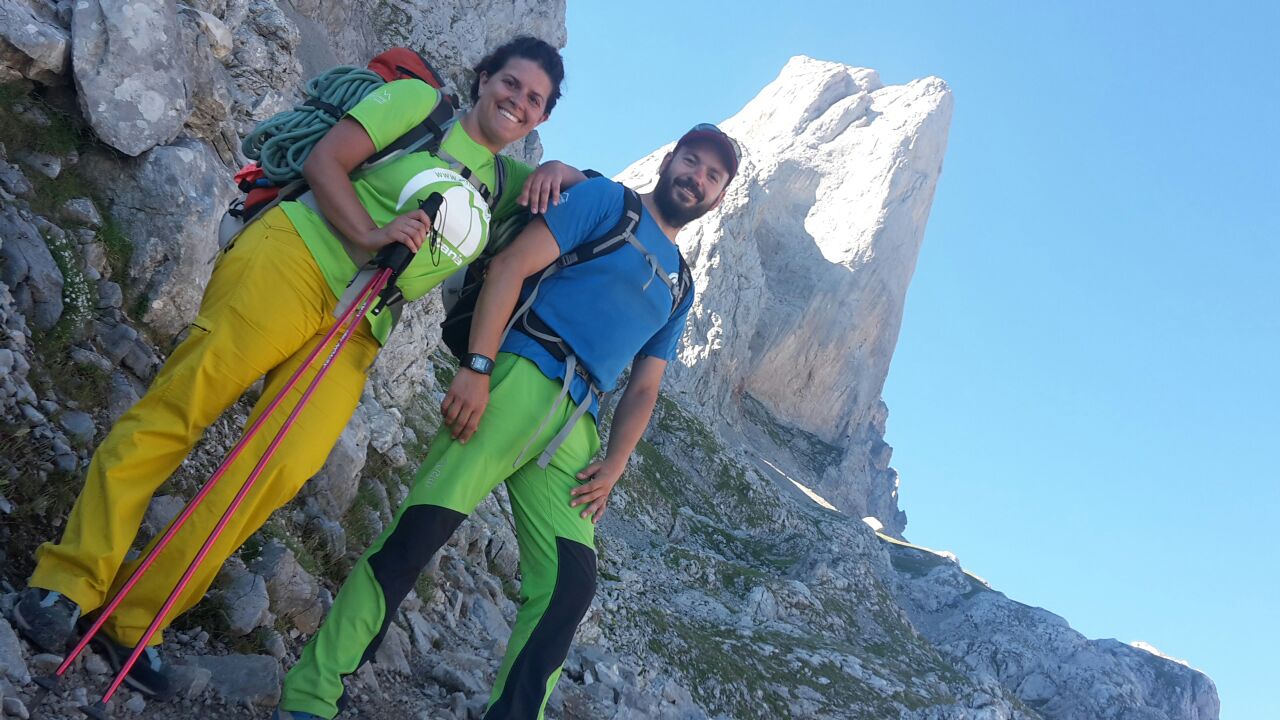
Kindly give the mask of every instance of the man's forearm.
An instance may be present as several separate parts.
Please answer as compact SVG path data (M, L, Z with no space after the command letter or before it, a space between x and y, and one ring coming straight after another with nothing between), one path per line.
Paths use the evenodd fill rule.
M656 403L658 392L656 387L636 388L629 384L619 401L614 414L605 462L620 469L625 467L626 463L645 431Z
M514 310L524 278L515 268L495 261L490 267L478 298L472 322L468 345L469 352L495 358L501 343L503 331Z

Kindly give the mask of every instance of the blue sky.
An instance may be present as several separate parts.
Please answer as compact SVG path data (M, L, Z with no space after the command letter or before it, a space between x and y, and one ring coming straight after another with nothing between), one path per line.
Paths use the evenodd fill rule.
M957 100L949 148L885 393L909 540L957 552L963 564L1012 598L1057 612L1088 636L1147 641L1205 671L1217 683L1225 720L1280 717L1274 694L1280 566L1273 548L1280 493L1274 454L1280 447L1280 140L1280 59L1273 39L1280 12L1267 4L888 2L646 2L641 5L570 0L567 94L543 132L547 155L612 174L702 120L720 121L735 113L797 53L877 69L888 84L935 74L949 83Z

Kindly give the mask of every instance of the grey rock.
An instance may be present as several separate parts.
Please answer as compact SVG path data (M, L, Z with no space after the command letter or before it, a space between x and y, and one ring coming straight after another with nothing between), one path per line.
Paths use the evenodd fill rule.
M233 36L230 29L223 20L216 16L207 12L183 6L180 9L191 17L206 37L213 55L219 59L227 58L233 50Z
M87 154L82 160L87 174L96 177L112 177L118 180L102 187L124 234L131 239L134 249L129 269L130 297L136 292L146 299L142 320L165 336L174 337L190 323L197 311L218 249L216 229L226 207L237 191L216 152L206 143L184 138L171 145L158 146L135 159L122 159L102 153Z
M220 602L228 624L228 631L233 637L246 635L258 627L270 621L270 599L265 579L260 575L249 572L231 572L232 578L220 593Z
M75 346L70 349L70 357L73 363L80 366L92 367L102 372L108 373L113 370L113 366L110 360L95 352Z
M70 38L68 33L54 18L50 17L46 7L42 3L19 0L8 0L0 4L0 69L11 69L26 78L49 85L62 82L70 59Z
M282 635L273 629L268 629L263 640L263 646L271 656L279 660L283 660L287 654L288 650Z
M28 663L29 671L39 674L45 674L52 673L60 665L64 658L62 656L50 653L38 653L29 658Z
M32 680L27 666L21 644L15 632L7 620L0 618L0 664L4 669L4 675L13 682L22 686Z
M110 382L109 395L107 402L107 410L109 421L113 423L140 399L140 395L131 381L123 373L117 372L112 374Z
M178 133L191 111L185 77L188 71L181 51L175 2L155 2L140 0L78 0L74 6L71 29L74 73L81 109L100 139L128 155L137 156L154 146L170 142Z
M87 445L92 442L97 430L92 417L82 411L70 410L61 415L59 422L77 444L82 445Z
M462 692L469 696L476 696L487 689L482 679L488 662L476 656L446 651L439 654L438 662L429 670L429 677L448 690Z
M311 517L306 524L306 533L316 540L321 552L331 559L343 558L347 551L347 539L345 527L338 521L322 517Z
M34 407L24 403L19 406L19 410L26 421L33 426L45 425L48 421L46 417L38 410Z
M55 179L61 174L63 167L63 160L57 156L51 154L33 150L21 150L15 154L15 158L22 164L31 169L50 179Z
M92 675L99 676L109 675L112 671L110 666L102 656L93 652L86 652L85 657L85 670Z
M377 407L370 404L371 408L368 417L370 445L381 454L386 455L403 440L402 426L403 420L398 410L391 408L378 413L374 408Z
M85 268L94 270L102 277L109 277L111 270L109 265L105 248L101 243L96 241L97 234L87 228L81 228L81 250Z
M98 299L97 308L101 309L118 308L122 307L124 298L122 289L120 285L109 280L100 280L98 284Z
M0 189L16 197L30 198L33 192L33 186L20 169L15 165L0 161Z
M134 694L124 705L125 709L134 714L140 714L146 709L147 703L141 694Z
M153 373L157 370L160 363L159 359L149 344L139 337L131 345L122 360L122 364L129 369L137 376L145 380L150 378Z
M260 655L197 656L191 659L193 665L207 669L210 673L209 686L227 706L249 706L263 708L269 708L279 703L281 686L279 663L273 657Z
M30 717L30 712L21 699L17 697L7 696L3 700L3 707L5 714L11 717L16 717L22 720L28 720Z
M99 326L96 336L102 355L113 363L120 363L129 353L138 337L137 330L126 324L121 323L109 326Z
M175 665L172 671L171 676L176 696L191 699L201 695L208 687L213 673L207 668L196 665Z
M59 212L61 219L71 223L85 226L96 229L103 225L103 219L92 199L80 197L67 200L61 208Z
M74 452L58 452L54 457L54 469L63 474L71 474L79 469L80 462L79 458Z
M159 533L169 525L182 511L186 504L186 500L178 496L165 494L153 496L149 504L143 522L153 535Z
M468 611L469 616L477 622L487 636L496 639L504 639L510 632L510 626L506 621L501 611L493 601L482 595L472 597Z
M0 248L0 280L11 289L18 309L37 330L49 330L55 325L63 310L63 277L48 246L35 226L20 216L14 207L6 205L0 208L0 236L5 239Z
M412 668L409 662L412 647L408 634L398 625L393 623L389 626L385 636L375 655L375 661L381 666L390 672L406 676L412 674Z
M250 566L251 570L265 578L272 611L277 617L287 620L302 633L310 634L316 631L323 616L319 601L319 584L298 562L292 551L276 540L268 543Z

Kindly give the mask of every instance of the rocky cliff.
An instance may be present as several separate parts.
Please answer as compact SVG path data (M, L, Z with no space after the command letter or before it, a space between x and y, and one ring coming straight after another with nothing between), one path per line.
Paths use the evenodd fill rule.
M1208 677L1143 648L1082 638L1055 615L1008 600L945 556L898 541L905 526L883 435L887 411L880 398L945 147L952 95L938 78L886 87L872 71L798 57L726 126L747 148L743 174L721 209L681 235L697 277L698 303L651 430L639 447L600 533L600 589L547 714L562 718L1217 718L1217 696ZM343 4L298 0L202 0L185 4L120 0L0 0L0 539L5 554L0 611L8 612L31 567L33 547L57 533L96 441L142 391L193 314L217 248L214 227L232 191L240 134L296 100L301 79L337 62L359 62L387 44L406 44L424 51L460 88L483 50L521 31L565 43L563 2L400 0ZM264 717L278 696L280 671L291 664L353 561L388 521L438 423L436 404L454 369L437 347L438 300L417 303L379 358L365 399L320 474L231 560L208 599L176 624L163 649L179 670L181 698L153 704L125 690L114 709L121 717ZM516 543L500 489L451 540L403 605L375 662L350 679L353 698L366 718L477 718L517 607ZM143 534L161 528L216 464L245 421L247 400L226 413L151 506ZM59 658L33 653L0 618L0 693L5 714L25 718L35 697L30 675L46 672ZM90 654L72 673L66 694L46 701L44 718L66 718L107 680L103 660ZM651 180L661 149L623 174L638 186ZM531 160L542 152L535 138L512 152Z

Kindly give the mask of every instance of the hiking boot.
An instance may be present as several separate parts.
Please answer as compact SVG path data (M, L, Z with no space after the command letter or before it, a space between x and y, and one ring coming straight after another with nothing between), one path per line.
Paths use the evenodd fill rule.
M168 700L173 694L173 684L156 647L148 647L125 677L125 684L151 698L159 700ZM102 655L112 670L118 673L134 650L118 644L101 631L94 638L92 643L95 651Z
M81 613L77 604L59 592L32 587L22 593L13 610L14 623L25 638L43 651L55 654L64 654L73 634L75 625Z
M292 712L277 708L273 714L271 720L325 720L320 716L306 712L296 711Z

